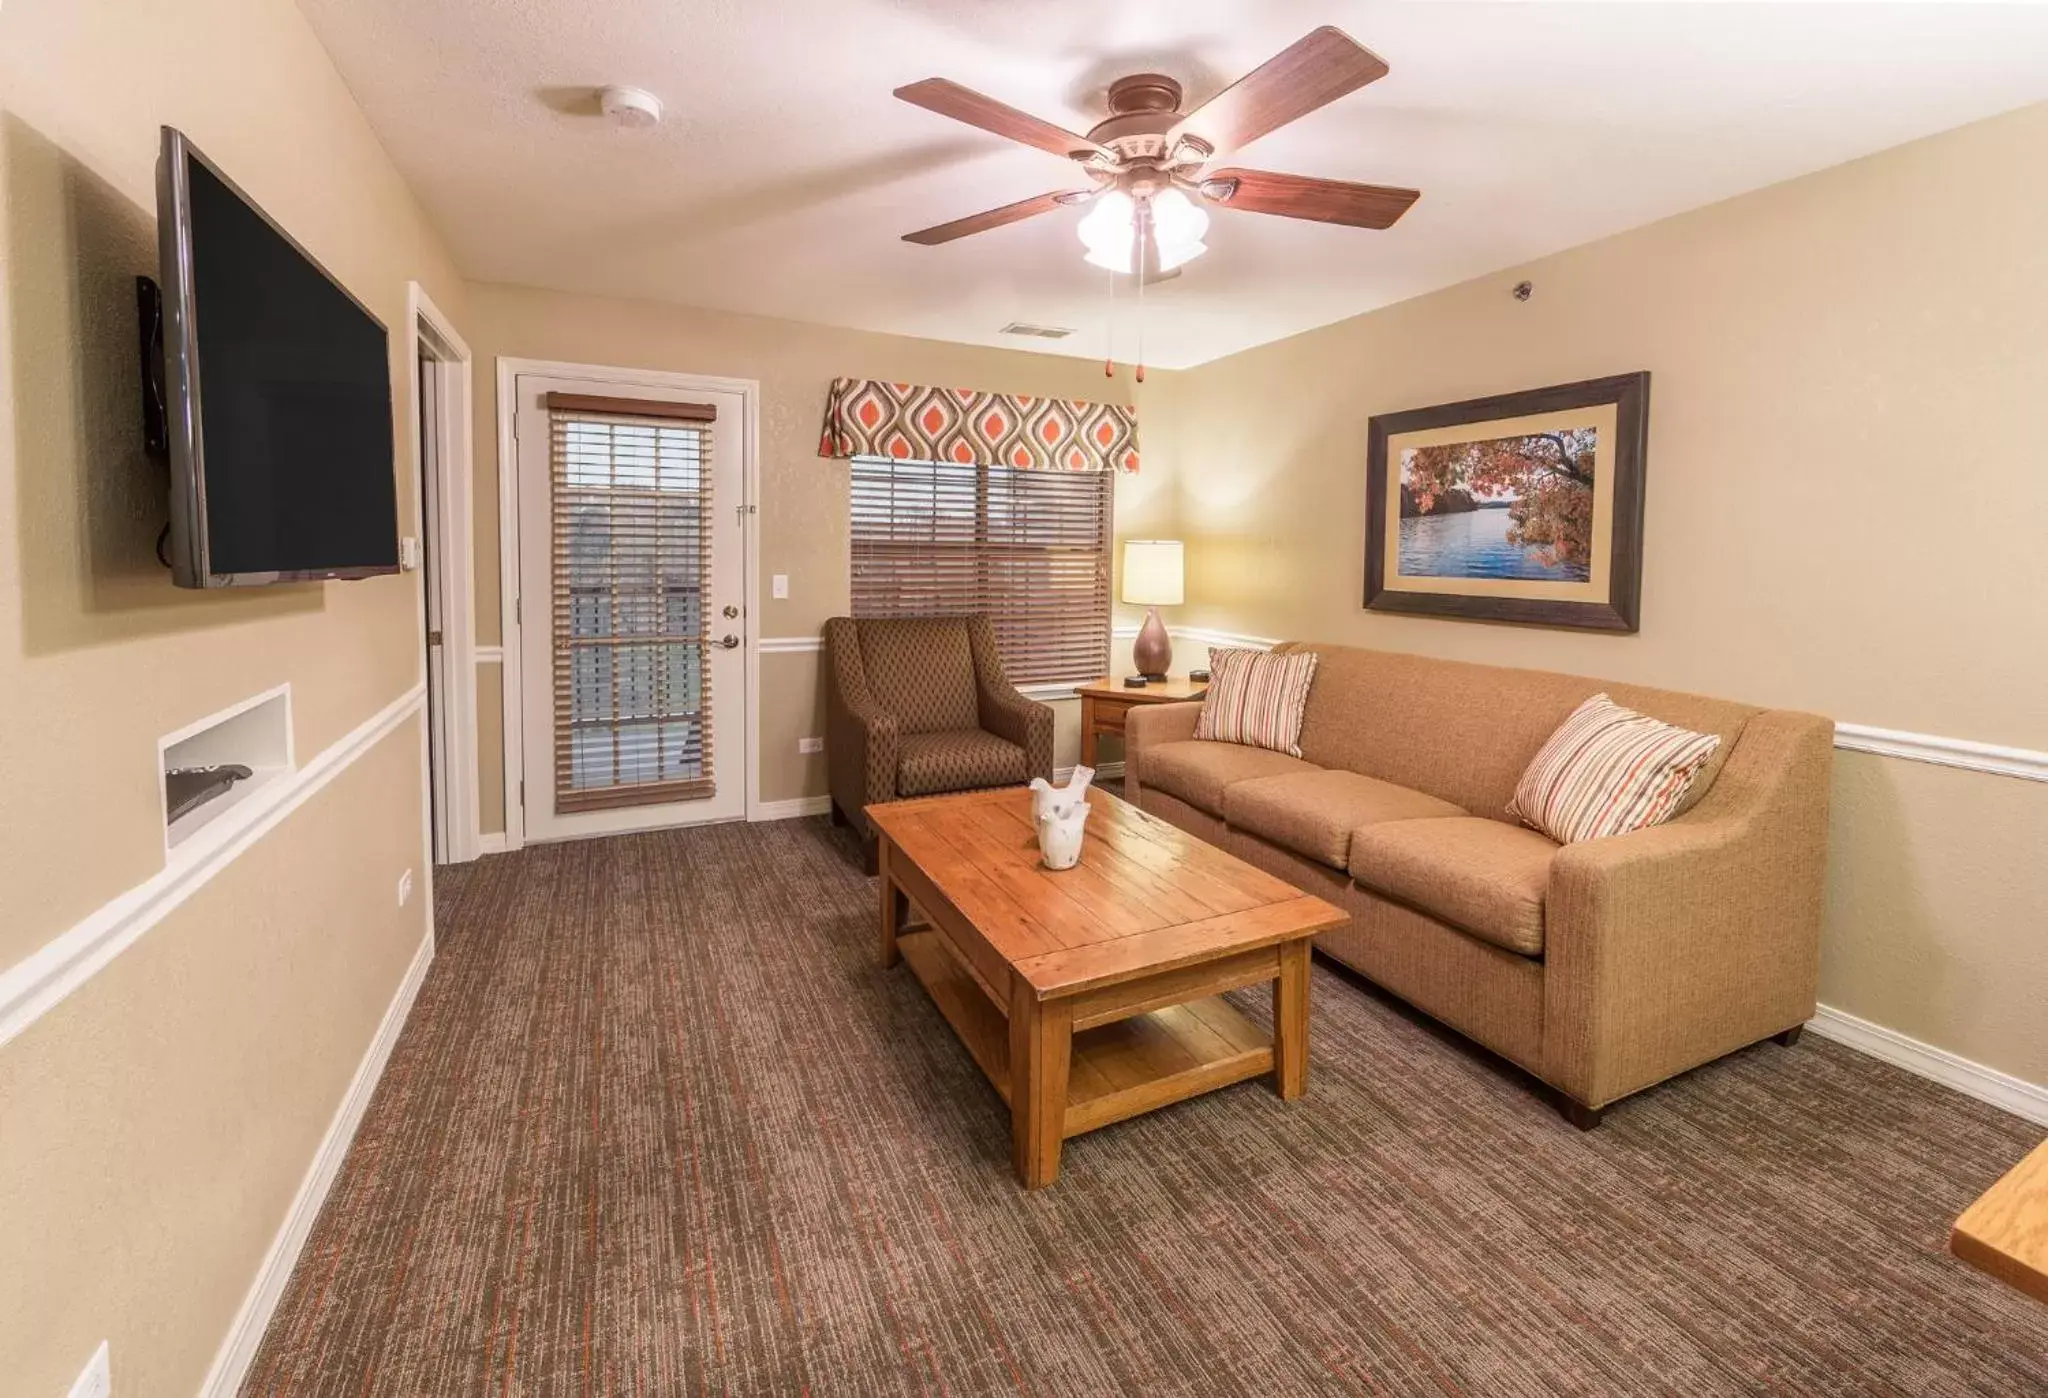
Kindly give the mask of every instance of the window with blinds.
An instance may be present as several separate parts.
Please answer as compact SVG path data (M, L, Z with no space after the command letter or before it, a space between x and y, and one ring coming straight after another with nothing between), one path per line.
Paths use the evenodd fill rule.
M852 462L852 614L865 618L981 613L991 618L1009 679L1019 685L1087 682L1107 672L1109 651L1113 472L1060 472L856 457Z
M551 425L552 562L555 807L562 814L714 796L706 607L710 568L712 406L550 393L546 399Z

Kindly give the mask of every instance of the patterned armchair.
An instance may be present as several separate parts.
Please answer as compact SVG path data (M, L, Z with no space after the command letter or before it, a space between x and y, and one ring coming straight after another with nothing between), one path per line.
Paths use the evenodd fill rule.
M831 618L824 629L828 689L826 744L834 823L852 823L866 843L871 871L874 857L873 835L864 807L900 798L1027 783L1033 776L1053 776L1053 710L1024 697L1007 681L986 616L893 619Z

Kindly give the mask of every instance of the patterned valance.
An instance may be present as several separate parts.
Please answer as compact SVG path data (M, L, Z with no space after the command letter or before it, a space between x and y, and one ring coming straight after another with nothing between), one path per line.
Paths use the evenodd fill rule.
M1139 463L1135 409L1113 404L842 378L834 381L826 408L819 455L840 458L862 456L1001 466L1031 470L1136 472Z

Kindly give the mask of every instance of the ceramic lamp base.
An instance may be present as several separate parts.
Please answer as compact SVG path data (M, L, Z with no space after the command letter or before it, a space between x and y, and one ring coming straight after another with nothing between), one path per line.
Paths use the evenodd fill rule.
M1132 659L1136 670L1149 678L1163 679L1167 674L1171 661L1171 647L1168 635L1156 607L1148 608L1147 617L1133 645Z

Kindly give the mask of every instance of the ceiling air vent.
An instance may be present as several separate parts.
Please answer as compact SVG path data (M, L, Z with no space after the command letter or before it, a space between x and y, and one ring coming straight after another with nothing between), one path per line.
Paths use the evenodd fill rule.
M1022 336L1050 339L1059 339L1067 337L1075 332L1070 328L1049 326L1020 322L1012 322L1002 327L999 333Z

